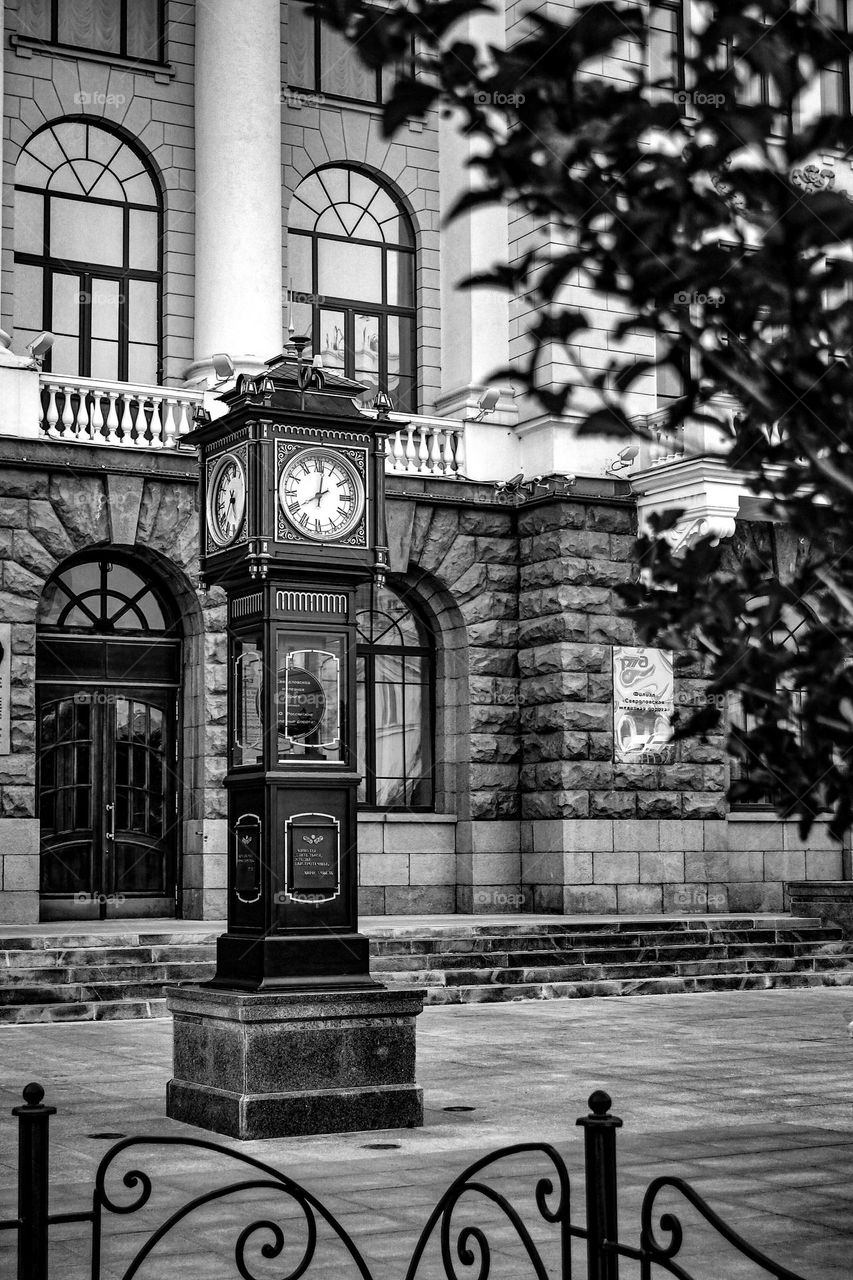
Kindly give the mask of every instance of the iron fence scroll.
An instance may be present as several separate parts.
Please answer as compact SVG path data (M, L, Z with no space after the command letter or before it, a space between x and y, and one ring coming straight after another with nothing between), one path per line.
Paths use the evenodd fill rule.
M611 1098L601 1090L589 1097L589 1114L577 1119L584 1132L585 1176L585 1223L571 1222L571 1183L564 1159L552 1145L521 1142L476 1160L449 1185L429 1215L408 1263L404 1280L417 1280L431 1241L437 1237L444 1280L490 1280L497 1245L505 1249L505 1237L492 1241L485 1211L496 1211L498 1223L514 1237L536 1280L571 1280L573 1241L585 1243L588 1280L619 1280L620 1258L639 1263L640 1280L651 1280L657 1268L681 1280L698 1280L681 1258L686 1235L680 1218L660 1202L679 1196L723 1242L774 1280L806 1280L747 1242L684 1178L658 1175L645 1186L637 1245L619 1240L616 1135L623 1121L610 1113ZM107 1215L129 1216L152 1204L156 1178L136 1158L147 1147L163 1172L168 1167L162 1156L168 1148L209 1153L241 1167L241 1177L206 1190L167 1212L145 1238L120 1277L135 1280L160 1244L198 1211L244 1193L264 1193L273 1201L251 1209L262 1214L234 1227L233 1272L244 1280L263 1280L253 1259L277 1263L276 1280L302 1280L323 1255L327 1235L344 1253L350 1268L341 1274L373 1280L371 1270L349 1232L321 1200L285 1174L251 1156L205 1139L170 1136L125 1138L114 1145L99 1162L89 1209L59 1214L49 1213L49 1125L56 1108L43 1105L44 1089L34 1082L24 1088L24 1105L12 1109L18 1121L18 1214L0 1222L0 1232L17 1232L17 1280L50 1280L49 1229L60 1224L83 1223L91 1233L91 1280L101 1280ZM515 1159L537 1156L543 1167L530 1182L535 1212L520 1208L517 1182L509 1189L494 1185ZM554 1231L546 1252L536 1234L545 1229Z

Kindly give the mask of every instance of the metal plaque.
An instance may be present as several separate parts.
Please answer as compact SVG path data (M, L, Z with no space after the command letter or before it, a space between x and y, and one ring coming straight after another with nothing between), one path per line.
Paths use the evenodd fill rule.
M338 821L330 815L317 813L305 813L292 816L285 824L287 851L287 889L286 896L296 901L314 903L329 902L340 895L340 827Z
M249 903L257 902L261 895L261 820L256 814L243 814L239 819L235 828L235 854L234 891L240 902Z

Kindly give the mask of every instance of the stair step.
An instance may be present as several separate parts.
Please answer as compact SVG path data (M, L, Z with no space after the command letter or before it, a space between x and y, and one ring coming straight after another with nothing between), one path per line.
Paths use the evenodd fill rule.
M840 930L812 918L775 916L540 919L530 924L521 920L450 923L414 920L411 926L370 926L371 969L389 988L424 986L427 1004L461 1004L498 1001L853 984L853 942L845 941ZM216 929L182 930L131 927L107 934L79 929L73 932L0 937L0 1024L158 1017L168 1016L162 987L206 980L214 975Z
M160 1018L168 1016L165 998L158 997L149 999L94 1001L83 1001L75 1003L29 1004L0 1007L0 1025L11 1025L39 1023L73 1022Z
M805 941L834 941L842 938L841 929L817 924L811 929L787 929L723 930L711 932L704 936L692 929L625 934L614 932L608 934L579 932L575 934L566 932L552 935L504 935L476 936L465 939L438 937L415 937L404 939L371 939L371 955L380 956L439 954L487 954L494 951L519 950L522 944L527 951L565 950L619 947L629 949L679 945L736 945L740 943L786 943L792 945Z
M763 972L739 975L709 975L701 977L664 978L643 980L534 983L519 985L482 985L466 987L432 987L427 990L425 1004L430 1006L529 1000L584 998L674 994L698 994L703 992L853 985L853 968L838 972L816 973L775 973Z

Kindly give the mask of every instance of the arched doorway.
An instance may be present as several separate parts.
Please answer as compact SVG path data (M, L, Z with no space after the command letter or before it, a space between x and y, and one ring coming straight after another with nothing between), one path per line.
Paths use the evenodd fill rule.
M37 789L41 834L41 916L43 920L175 915L179 844L178 717L180 686L180 624L175 607L144 565L126 553L105 549L67 560L47 582L40 606L37 639Z

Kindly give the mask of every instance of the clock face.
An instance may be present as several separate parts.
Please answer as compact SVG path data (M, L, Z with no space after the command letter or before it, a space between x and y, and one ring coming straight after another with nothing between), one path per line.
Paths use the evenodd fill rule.
M346 535L357 525L364 508L364 485L361 477L353 465L334 450L319 447L302 450L285 465L280 475L278 492L282 513L296 531L306 538L321 542L338 539Z
M241 529L246 509L246 476L242 461L235 454L227 453L218 460L211 475L208 491L207 525L211 538L220 547L227 547L233 543Z

